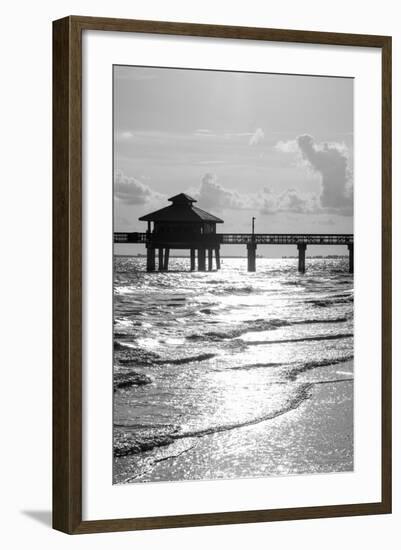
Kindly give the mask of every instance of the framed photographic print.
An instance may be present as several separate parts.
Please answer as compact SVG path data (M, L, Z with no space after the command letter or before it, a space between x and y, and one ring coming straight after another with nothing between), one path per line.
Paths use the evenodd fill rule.
M391 513L391 37L379 36L82 17L75 16L54 21L53 66L54 297L53 448L53 527L70 534Z

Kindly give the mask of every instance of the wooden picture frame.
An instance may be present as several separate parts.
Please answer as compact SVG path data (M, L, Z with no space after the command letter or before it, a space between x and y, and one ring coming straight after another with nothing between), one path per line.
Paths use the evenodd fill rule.
M209 25L168 22L71 16L53 22L53 316L53 528L71 534L274 521L390 513L391 509L391 37L381 36ZM157 517L114 519L82 521L82 273L82 208L81 185L82 159L81 147L82 109L81 85L82 57L82 34L84 30L114 31L205 37L376 48L381 50L382 66L382 373L382 437L381 446L382 468L382 494L380 502L266 510L255 510Z

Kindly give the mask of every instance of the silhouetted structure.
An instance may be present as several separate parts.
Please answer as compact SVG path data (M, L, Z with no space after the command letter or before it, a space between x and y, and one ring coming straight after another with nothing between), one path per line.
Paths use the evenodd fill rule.
M213 250L216 258L216 268L220 270L220 245L239 244L245 244L247 248L248 271L256 271L256 251L258 245L296 245L298 250L298 272L305 272L306 249L308 245L346 245L349 252L349 272L353 274L354 266L354 243L352 234L258 234L216 233L216 223L225 223L220 218L192 205L198 201L183 193L169 199L173 204L162 209L139 218L139 220L148 222L148 228L146 233L114 233L114 243L141 243L146 244L147 252L147 271L156 271L156 249L158 249L158 267L160 271L168 270L169 254L171 249L189 249L191 271L196 269L196 250L198 259L198 271L206 271L206 250L208 261L208 270L213 270Z
M216 223L224 223L221 219L193 205L197 200L183 193L167 199L173 204L159 210L141 217L138 220L148 222L148 229L146 234L147 260L147 271L155 271L156 248L158 252L158 270L168 270L169 254L171 249L190 249L191 270L195 270L196 265L196 250L198 258L198 270L203 272L206 268L206 250L208 261L208 270L213 270L213 250L216 258L216 268L220 270L220 243L216 231Z

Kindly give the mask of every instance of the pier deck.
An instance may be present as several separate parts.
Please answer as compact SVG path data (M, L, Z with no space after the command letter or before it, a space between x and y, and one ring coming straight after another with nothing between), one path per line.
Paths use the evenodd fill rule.
M298 271L305 272L305 263L306 249L308 245L346 245L349 252L349 272L353 273L354 265L354 243L353 234L315 234L301 233L297 234L259 233L216 233L210 236L210 244L208 235L203 235L201 239L189 243L185 241L167 242L156 239L151 232L115 232L114 237L114 243L121 244L145 244L148 251L148 271L154 271L155 255L155 249L159 249L159 270L168 270L168 256L170 249L191 249L191 270L195 270L195 250L198 250L198 270L205 270L205 253L208 249L209 270L211 269L212 259L212 251L215 249L217 270L220 266L220 255L218 251L221 245L237 245L242 244L247 246L248 266L248 271L256 271L256 249L258 245L296 245L298 250Z
M263 245L296 245L300 243L308 245L344 245L353 244L353 234L309 234L305 233L295 234L271 234L257 233L253 234L249 233L219 233L212 236L222 245L231 245L253 243ZM145 232L115 232L114 237L114 243L139 243L147 244L149 235Z

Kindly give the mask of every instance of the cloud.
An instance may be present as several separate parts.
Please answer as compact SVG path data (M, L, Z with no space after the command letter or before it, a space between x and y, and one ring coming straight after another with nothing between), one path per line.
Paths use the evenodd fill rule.
M296 140L290 140L285 142L283 141L279 141L274 147L274 149L280 152L287 153L295 153L299 152L299 148Z
M121 131L115 133L115 139L117 142L120 141L124 141L129 140L134 137L134 136L133 132L129 131Z
M277 210L281 212L308 213L316 213L320 211L319 198L314 194L302 194L296 189L288 189L279 195L277 205Z
M227 161L216 159L212 160L201 160L196 163L199 165L208 165L212 164L214 165L223 164L227 163L225 162Z
M193 134L194 136L199 137L213 138L216 137L216 134L210 131L209 129L199 128Z
M304 134L299 136L294 140L283 142L281 141L276 144L275 149L284 153L298 153L306 165L321 176L321 192L319 198L321 208L329 212L338 213L344 215L352 215L353 211L353 201L352 174L349 164L349 156L347 147L343 144L334 142L317 144L312 136Z
M221 185L218 182L216 174L210 173L206 173L202 178L199 190L196 195L201 207L207 208L222 209L226 208L231 209L247 209L252 208L252 201L250 197L241 194L235 191L225 188Z
M130 205L143 205L156 198L162 198L162 196L154 192L146 185L136 178L127 176L120 170L116 170L114 177L114 196L119 199Z
M263 140L265 136L264 132L261 128L257 128L253 134L251 136L249 140L249 145L255 145L262 141Z
M267 188L265 188L261 197L262 201L261 202L260 212L263 214L292 213L306 214L319 213L321 210L318 197L314 194L308 193L302 193L298 190L294 188L290 188L279 194L274 194Z
M282 212L301 213L303 214L320 212L319 200L315 194L303 194L294 188L288 189L279 194L275 193L268 187L257 193L244 194L226 188L219 183L216 174L210 173L206 173L202 178L199 190L194 192L194 194L198 200L201 207L212 210L222 210L226 209L239 210L253 210L265 214L276 214Z
M199 138L213 138L216 140L232 140L241 142L246 143L246 139L249 145L256 145L262 141L266 137L262 128L258 128L253 132L229 132L219 133L213 132L208 129L200 128L193 131L193 136Z
M348 168L348 160L345 147L343 144L326 143L321 146L316 146L312 137L308 135L302 135L297 138L298 145L304 159L308 161L313 169L321 174L321 178L322 190L320 198L322 207L325 208L343 211L343 213L352 213L353 200L349 183L350 175Z

